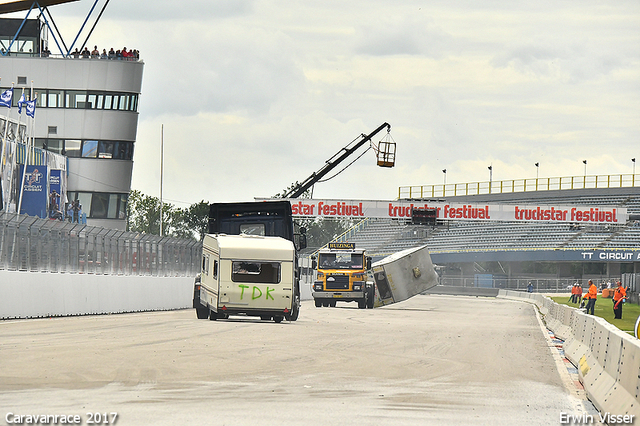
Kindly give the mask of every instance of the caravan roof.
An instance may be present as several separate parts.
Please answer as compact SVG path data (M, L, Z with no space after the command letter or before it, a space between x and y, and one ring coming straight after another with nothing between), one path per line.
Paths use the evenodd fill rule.
M292 242L284 238L271 236L239 235L209 234L205 236L204 242L205 246L211 246L219 248L221 258L229 258L249 260L293 261L295 257L295 249Z

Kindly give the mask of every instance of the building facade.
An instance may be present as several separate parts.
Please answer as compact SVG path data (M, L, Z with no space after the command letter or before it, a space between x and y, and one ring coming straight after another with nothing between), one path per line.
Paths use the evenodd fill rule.
M14 106L24 91L26 98L37 98L35 123L32 135L36 147L67 156L67 203L78 200L89 225L126 230L126 205L131 183L138 119L138 110L144 64L140 59L130 57L119 59L75 57L71 55L51 55L37 37L27 52L17 42L15 48L0 55L0 89L4 90L14 85ZM30 34L20 35L26 40Z

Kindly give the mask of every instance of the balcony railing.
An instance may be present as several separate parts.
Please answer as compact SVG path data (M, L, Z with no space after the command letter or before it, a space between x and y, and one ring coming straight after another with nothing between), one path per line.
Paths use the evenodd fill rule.
M513 180L461 183L415 186L399 186L398 199L410 199L433 198L487 194L528 192L535 191L568 190L603 188L615 188L636 187L640 186L640 175L634 174L621 174L617 175L596 175L542 178L517 179Z

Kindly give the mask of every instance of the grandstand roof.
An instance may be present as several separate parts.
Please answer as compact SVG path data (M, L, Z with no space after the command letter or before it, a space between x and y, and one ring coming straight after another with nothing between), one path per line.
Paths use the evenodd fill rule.
M3 14L15 12L28 10L36 3L43 7L72 2L78 1L80 0L40 0L36 1L32 0L18 0L14 1L0 1L0 14Z

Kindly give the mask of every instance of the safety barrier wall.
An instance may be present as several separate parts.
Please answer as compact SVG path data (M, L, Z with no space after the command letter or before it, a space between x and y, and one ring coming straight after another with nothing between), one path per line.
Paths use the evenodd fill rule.
M577 309L556 303L539 293L529 293L506 290L500 290L499 297L525 300L536 304L544 316L547 326L560 338L564 340L564 355L577 367L580 379L589 398L600 411L614 415L634 415L637 422L640 417L640 340L618 329L601 318L588 315Z
M29 318L76 315L101 314L180 309L192 307L194 277L115 276L111 275L37 273L0 270L0 319Z

